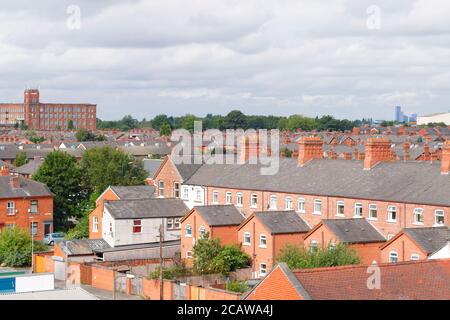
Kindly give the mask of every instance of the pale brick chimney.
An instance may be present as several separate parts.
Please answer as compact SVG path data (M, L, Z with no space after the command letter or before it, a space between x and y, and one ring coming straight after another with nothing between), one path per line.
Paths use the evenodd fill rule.
M323 151L322 147L324 142L318 137L304 137L299 140L299 144L298 163L299 166L303 166L311 160L316 159L323 159Z
M366 143L365 146L364 170L369 170L379 163L383 161L391 161L392 157L391 147L391 143L389 139L383 138L369 138Z
M446 140L446 141L442 146L441 166L441 173L444 174L449 174L450 170L450 140Z
M10 175L10 171L8 167L4 166L3 165L0 169L0 176L8 176Z
M10 185L13 189L17 189L21 187L20 184L20 180L18 175L14 175L10 177Z

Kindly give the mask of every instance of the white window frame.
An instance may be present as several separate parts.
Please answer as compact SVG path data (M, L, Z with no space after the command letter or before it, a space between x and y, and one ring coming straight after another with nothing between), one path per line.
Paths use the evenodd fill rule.
M259 241L259 247L262 248L267 248L267 236L264 234L260 234Z
M297 208L298 206L297 211L300 213L305 213L305 203L306 203L304 198L299 198L297 204Z
M420 260L420 255L416 253L412 253L410 257L410 261L416 261Z
M166 223L167 227L167 230L173 230L174 228L174 219L172 218L168 218Z
M266 276L267 274L267 267L266 263L260 263L259 268L259 276L262 277Z
M39 205L39 201L35 199L31 199L33 200L30 200L30 213L36 214L37 212L38 214L39 207L38 209ZM35 205L32 204L34 201ZM31 209L34 208L35 210Z
M202 202L202 189L198 188L195 188L194 193L195 191L195 202Z
M243 245L247 246L251 246L251 233L249 232L244 232L243 235ZM246 241L247 239L248 236L249 241Z
M322 200L320 199L314 199L314 203L313 214L316 215L322 215ZM316 208L317 205L320 205L320 211L317 211Z
M186 258L188 259L192 259L193 256L192 251L186 251Z
M283 209L288 210L293 210L293 201L292 197L288 196L286 197L285 198L285 208Z
M7 204L7 215L15 215L15 202L13 201L8 201Z
M358 202L354 204L354 218L362 218L363 216L363 204L359 202ZM360 215L358 212L360 209Z
M93 221L92 232L98 232L98 223L99 221L97 216L93 216Z
M369 204L369 213L368 220L377 220L378 218L378 206L375 204ZM372 216L372 212L375 211L376 215L375 217Z
M317 251L318 249L318 241L314 239L313 238L310 242L310 251L313 252Z
M418 225L423 225L424 214L424 209L422 208L415 208L413 212L413 224ZM420 217L419 221L418 219L417 221L417 217Z
M242 192L238 192L236 195L236 206L239 207L243 207L243 194Z
M158 196L160 197L164 197L165 185L164 181L163 180L159 180L161 181L158 181ZM162 185L162 189L161 187Z
M398 210L397 212L397 207L393 205L389 205L388 208L388 217L387 221L390 222L397 222L397 216ZM392 213L395 212L395 219L392 219Z
M202 239L205 237L206 233L206 228L204 226L200 226L199 231L199 238Z
M181 218L175 218L174 221L174 230L180 230L181 228Z
M336 204L336 216L344 217L345 215L345 202L343 201L337 201ZM340 213L339 210L340 207L344 208L343 209L343 213Z
M269 205L269 209L272 210L277 210L277 196L275 195L271 195L270 198Z
M212 197L212 203L214 204L218 204L219 202L219 192L215 190L214 192L213 190Z
M192 226L189 224L187 224L185 228L185 237L187 237L191 238L192 236Z
M394 251L390 251L389 254L389 263L394 263L398 263L398 252ZM396 261L394 262L392 260L393 256L395 256Z
M250 207L253 208L257 208L258 204L258 195L256 194L251 194L251 200Z
M435 219L434 225L437 226L444 226L445 224L445 214L444 210L440 209L436 209L434 212L434 221ZM437 221L437 217L442 217L442 223L438 223ZM437 214L438 212L442 214Z
M188 200L189 198L189 188L187 187L182 187L182 196L184 200Z
M226 192L225 204L232 204L232 192Z

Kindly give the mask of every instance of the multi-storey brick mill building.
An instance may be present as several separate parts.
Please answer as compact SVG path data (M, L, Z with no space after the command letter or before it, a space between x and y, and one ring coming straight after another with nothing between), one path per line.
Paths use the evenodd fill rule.
M69 123L72 122L74 129L81 129L96 130L96 104L73 104L51 103L42 103L39 99L39 90L35 89L26 89L24 93L24 103L0 103L0 126L11 126L17 123L27 125L29 129L46 130L69 129Z

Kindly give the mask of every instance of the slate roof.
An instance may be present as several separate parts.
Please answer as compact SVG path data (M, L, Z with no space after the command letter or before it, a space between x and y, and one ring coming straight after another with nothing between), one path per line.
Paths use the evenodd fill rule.
M31 160L27 163L19 167L17 167L11 171L21 174L23 174L34 175L38 170L43 163L44 161L43 157L38 159L35 159Z
M183 180L184 181L188 180L202 165L200 164L175 164L176 167L179 173Z
M364 218L351 218L349 219L323 219L322 221L325 226L332 231L334 235L339 238L340 242L345 243L358 243L379 242L383 242L387 240Z
M240 225L245 219L244 217L234 205L212 205L208 206L196 206L194 209L205 219L209 226L219 226Z
M255 216L268 230L272 234L302 233L310 232L310 228L306 222L294 211L266 211L262 212L254 212Z
M171 217L183 217L189 210L182 200L173 198L157 198L149 200L122 200L105 202L105 207L114 219L137 219Z
M369 289L367 285L367 266L350 266L327 268L295 270L293 273L301 286L308 294L310 299L317 300L421 300L425 299L442 300L450 300L450 260L427 260L425 261L379 265L382 277L382 283L380 289L374 290Z
M24 177L18 177L20 182L20 188L12 188L10 182L11 176L0 176L0 198L4 199L7 198L37 197L42 196L55 196L48 188L45 184L31 180L23 178Z
M406 228L402 230L410 237L428 254L432 254L441 249L450 239L450 229L446 226L442 227L434 227L412 228Z
M155 191L155 187L153 186L143 185L139 185L137 186L109 186L120 199L121 200L131 200L146 199L152 199Z
M102 239L76 239L74 240L63 240L57 241L57 244L62 251L67 255L89 255L94 253L94 251L102 250L110 247L106 241Z
M337 160L323 159L310 161L304 167L297 167L297 159L281 158L279 162L279 171L273 175L261 175L260 170L264 166L260 164L214 164L201 166L185 183L191 185L209 186L238 189L259 190L310 195L343 197L398 202L450 206L450 176L440 174L440 164L425 162L383 162L378 164L370 170L364 170L362 161L352 160Z
M148 175L149 178L153 178L155 174L160 167L163 162L163 160L155 159L144 159L143 162L143 168L147 171Z

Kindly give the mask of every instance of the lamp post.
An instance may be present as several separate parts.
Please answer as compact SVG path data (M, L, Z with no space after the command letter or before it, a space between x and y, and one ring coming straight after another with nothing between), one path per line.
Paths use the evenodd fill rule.
M33 258L34 252L34 222L32 218L33 217L30 217L31 221L31 273L34 273L34 256Z

